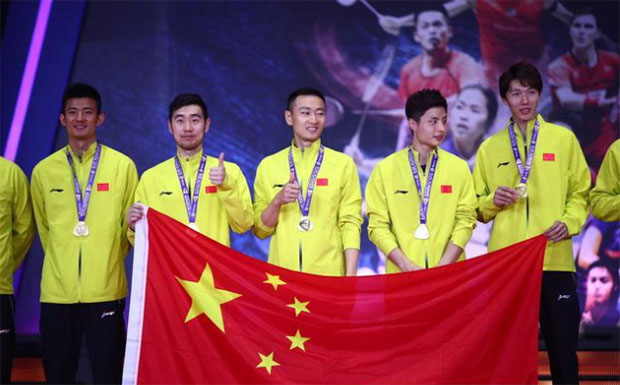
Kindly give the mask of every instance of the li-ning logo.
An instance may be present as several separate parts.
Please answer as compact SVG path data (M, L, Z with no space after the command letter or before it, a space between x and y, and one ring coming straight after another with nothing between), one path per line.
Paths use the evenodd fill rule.
M50 193L57 192L59 193L65 191L62 189L56 188L52 188L50 191Z
M115 311L110 311L108 312L103 312L101 315L101 319L102 319L108 316L113 316L115 313Z
M4 329L0 330L0 334L7 334L11 331L10 327L9 329Z
M394 194L406 194L409 192L406 190L396 190Z
M498 168L502 166L506 166L510 164L510 162L499 162L497 168Z
M571 298L571 295L564 295L560 294L557 299L557 301L562 301L560 300L565 299L567 300Z
M166 195L170 195L173 193L170 191L161 191L159 195L161 196Z

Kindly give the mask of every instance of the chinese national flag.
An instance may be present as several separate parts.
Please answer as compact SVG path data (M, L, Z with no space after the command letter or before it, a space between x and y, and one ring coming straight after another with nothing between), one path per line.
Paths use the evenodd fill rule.
M128 337L123 383L142 383L260 384L267 383L340 384L506 384L537 383L537 328L542 264L546 240L540 236L487 255L451 265L418 272L362 277L326 277L286 270L236 252L149 208L145 219L137 228Z

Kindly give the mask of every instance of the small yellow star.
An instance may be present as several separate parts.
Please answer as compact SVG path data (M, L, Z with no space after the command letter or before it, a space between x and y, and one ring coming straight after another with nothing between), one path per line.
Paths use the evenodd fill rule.
M298 348L304 351L305 353L305 348L304 343L309 340L311 339L306 337L301 336L300 332L298 329L296 333L294 336L286 336L291 342L290 350L293 350L294 348Z
M225 290L216 288L214 284L214 280L212 272L207 262L199 281L194 281L184 280L176 277L177 281L182 285L192 300L192 305L185 318L186 323L201 314L205 314L222 332L225 332L221 309L221 305L225 303L233 300L241 296L240 294Z
M258 353L261 361L257 366L256 368L265 368L270 375L271 373L271 368L274 366L280 366L280 364L275 361L273 356L275 355L272 351L268 356L266 356L262 355L264 354Z
M295 313L296 317L302 312L306 312L310 313L311 312L307 309L307 305L311 302L300 302L295 296L294 298L294 303L292 304L288 304L287 306L292 308L295 309Z
M279 285L286 285L286 282L282 281L278 275L272 275L266 272L267 280L263 281L263 283L270 284L273 286L274 290L278 291L277 290Z

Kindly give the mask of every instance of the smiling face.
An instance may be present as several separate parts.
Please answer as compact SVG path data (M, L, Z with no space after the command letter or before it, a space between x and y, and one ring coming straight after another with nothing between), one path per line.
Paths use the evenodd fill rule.
M430 150L434 149L442 142L446 135L447 125L447 116L445 108L441 107L432 107L423 114L417 123L414 119L408 119L409 125L413 132L413 145L419 152L421 148L423 148Z
M193 154L202 148L203 140L205 134L208 130L210 125L210 118L205 119L201 107L197 105L186 105L174 111L171 118L168 122L168 128L174 139L178 150L182 150L187 153Z
M569 32L574 48L583 49L594 47L595 40L599 37L599 34L597 26L597 21L593 15L583 14L584 15L579 15L574 18L571 24Z
M320 97L313 95L299 95L291 105L289 110L285 111L285 120L288 125L292 126L295 143L300 147L307 147L320 138L324 128L326 120L326 105Z
M450 128L451 133L455 141L460 142L470 141L475 142L479 140L486 132L486 127L489 111L488 111L486 98L480 89L464 89L459 95L455 105L450 110L449 116Z
M505 97L502 100L510 109L513 120L521 127L525 127L529 121L535 118L537 112L537 108L540 97L540 94L538 90L527 85L523 85L519 79L510 81L510 85Z
M66 127L68 137L70 141L76 140L90 142L95 140L95 133L98 126L102 125L105 119L105 114L97 112L97 105L95 100L91 98L69 98L66 103L64 110L60 115L60 121L62 125Z
M419 43L424 51L431 52L437 50L443 50L447 48L448 42L452 35L451 29L444 15L438 11L423 11L418 15L413 37L416 42Z

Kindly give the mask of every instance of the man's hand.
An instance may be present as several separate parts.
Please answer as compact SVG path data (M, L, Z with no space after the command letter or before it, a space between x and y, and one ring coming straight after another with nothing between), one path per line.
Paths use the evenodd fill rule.
M136 222L144 217L144 209L140 202L137 202L132 205L128 211L126 217L127 222L131 230L135 231L135 224Z
M280 191L276 196L275 199L278 205L288 204L289 203L296 202L300 192L300 188L299 184L295 180L295 175L291 172L288 183L284 185Z
M399 35L400 31L401 25L400 19L398 17L390 16L379 16L378 19L379 24L384 31L390 34L395 36Z
M407 258L400 248L396 248L391 251L388 257L392 262L396 264L401 271L406 272L421 270L422 268L414 263L408 258Z
M560 241L568 237L569 233L567 227L563 222L559 221L555 221L551 227L545 231L544 235L550 240L556 242Z
M512 188L504 186L500 186L496 189L493 202L494 202L495 206L502 208L515 203L520 199L520 196L516 190Z
M222 152L219 156L218 162L218 166L211 168L209 172L209 179L212 184L217 186L221 185L224 181L226 176L226 172L224 164L224 153Z

